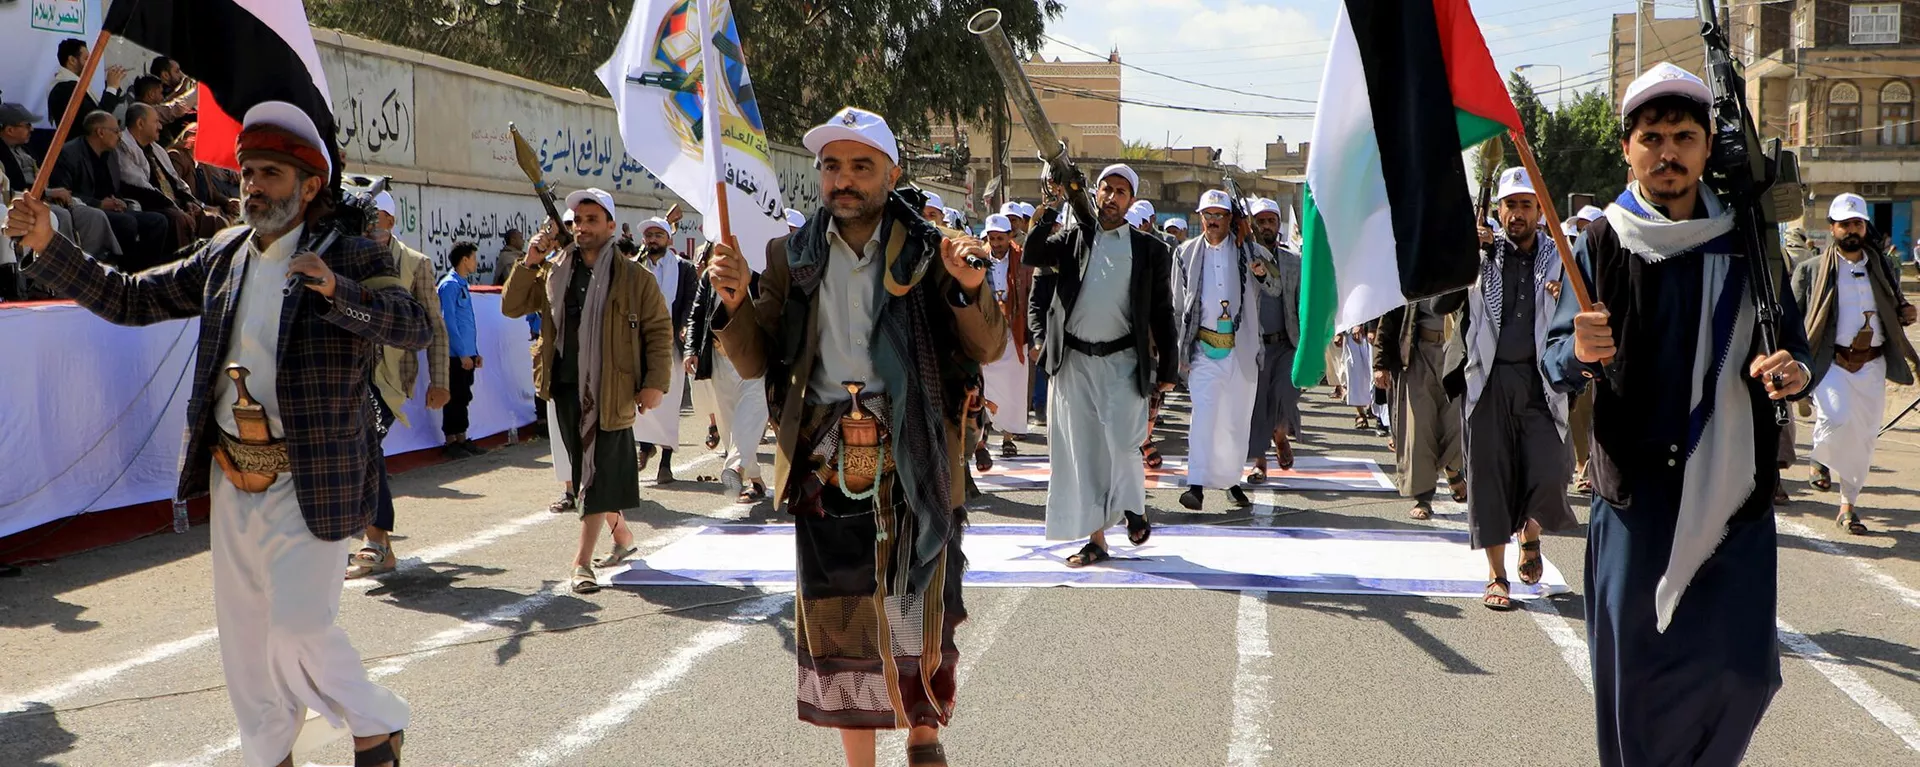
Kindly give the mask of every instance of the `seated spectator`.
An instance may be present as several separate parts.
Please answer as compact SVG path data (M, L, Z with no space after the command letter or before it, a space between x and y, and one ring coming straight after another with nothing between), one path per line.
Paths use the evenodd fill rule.
M138 201L145 210L160 212L172 221L175 228L174 249L213 234L226 227L227 221L214 211L206 209L191 193L189 185L177 175L171 158L166 155L159 141L160 122L157 108L141 102L129 104L127 124L116 152L120 175L120 190L124 196ZM153 89L158 90L158 80L153 80Z
M165 98L165 87L163 81L151 75L143 75L135 79L130 89L134 102L149 105L156 111L160 122L158 139L164 147L172 145L179 137L197 118L197 90L170 101ZM122 115L123 122L131 123L131 119Z
M503 237L503 246L494 262L491 283L495 286L503 286L513 264L523 259L525 255L525 235L517 228L508 230Z
M61 42L56 49L59 67L55 72L54 84L48 96L48 119L55 122L64 114L89 55L88 46L84 41L70 38ZM108 68L101 97L96 101L91 91L86 92L76 116L87 116L97 111L114 112L125 98L120 90L127 71L125 67L115 65Z
M45 191L44 199L50 203L57 230L95 257L110 261L121 255L122 251L105 212L75 200L70 189L51 184ZM23 105L16 103L0 104L0 167L10 188L23 192L30 189L39 172L39 159L28 149L34 126L40 118Z
M136 272L160 263L170 252L167 246L171 239L169 219L161 213L140 210L137 205L120 198L119 166L115 152L120 140L121 131L117 120L108 112L96 111L85 116L75 137L61 147L49 185L69 189L76 200L104 211L123 251L120 262L113 265L125 272Z
M197 83L185 75L177 62L166 56L158 56L152 62L149 68L149 74L161 80L164 87L163 100L169 103L190 97L194 98L193 105L197 110Z

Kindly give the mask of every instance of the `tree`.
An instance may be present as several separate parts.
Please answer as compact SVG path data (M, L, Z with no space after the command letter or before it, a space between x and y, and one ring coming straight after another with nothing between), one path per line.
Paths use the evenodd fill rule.
M1041 45L1045 22L1061 14L1061 0L735 0L731 2L768 134L773 140L797 144L806 130L849 104L882 113L898 134L924 135L929 124L983 122L989 108L1001 100L1001 86L979 41L965 29L967 20L980 9L997 6L1003 14L1002 27L1018 53L1029 54ZM567 0L563 2L439 0L308 0L311 23L593 94L605 93L592 71L608 59L633 9L633 0Z
M1563 102L1558 110L1549 110L1540 100L1529 82L1516 73L1509 81L1509 90L1540 168L1541 179L1563 219L1576 212L1564 209L1569 194L1590 193L1602 202L1614 199L1624 188L1627 170L1619 148L1618 129L1610 100L1598 89L1582 92ZM1513 167L1521 164L1517 151L1509 142L1502 167Z
M1144 140L1123 140L1120 155L1120 159L1131 161L1142 161L1160 159L1164 159L1164 155L1161 149L1152 145L1150 141Z

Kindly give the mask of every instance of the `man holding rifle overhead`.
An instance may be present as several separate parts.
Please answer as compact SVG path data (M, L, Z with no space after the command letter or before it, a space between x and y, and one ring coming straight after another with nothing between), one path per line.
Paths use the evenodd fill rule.
M1776 477L1774 400L1804 396L1810 383L1807 345L1791 295L1780 295L1779 350L1765 354L1747 250L1756 239L1736 227L1737 212L1701 181L1713 148L1709 110L1713 93L1701 79L1669 63L1659 63L1627 88L1622 107L1622 149L1634 180L1580 239L1575 255L1596 303L1583 313L1575 301L1559 301L1542 361L1549 379L1561 393L1596 387L1591 458L1593 489L1585 590L1601 765L1736 765L1781 681L1775 636L1776 560L1772 491Z

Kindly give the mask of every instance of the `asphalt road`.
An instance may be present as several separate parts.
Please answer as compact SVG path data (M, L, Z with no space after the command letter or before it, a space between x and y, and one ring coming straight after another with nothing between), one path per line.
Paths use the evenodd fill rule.
M1465 599L1160 590L980 588L967 593L973 619L961 629L960 704L946 740L954 765L1583 765L1595 762L1583 609L1577 593L1502 615ZM839 765L838 738L794 719L791 601L786 595L703 587L612 589L581 598L564 589L578 522L544 510L557 491L544 440L398 476L401 572L347 585L339 618L377 678L413 703L407 765ZM241 765L214 636L206 529L195 528L73 557L0 582L0 713L0 756L0 765ZM1920 466L1920 432L1904 428L1885 437L1862 513L1875 534L1849 538L1831 526L1832 496L1815 497L1795 471L1796 502L1781 509L1780 613L1785 684L1757 734L1750 765L1920 765L1920 516L1914 469ZM1405 502L1388 494L1275 493L1252 521L1214 492L1202 513L1181 512L1174 490L1150 491L1157 522L1383 529L1462 525L1463 510L1445 502L1433 522L1408 520ZM628 513L647 554L716 519L780 523L768 505L738 507L711 482L643 489L644 506ZM1305 453L1373 457L1390 466L1383 439L1351 429L1351 410L1334 406L1323 389L1309 394ZM975 522L1036 522L1044 516L1041 492L994 494L979 503ZM313 721L302 743L301 763L350 764L347 741ZM1584 541L1581 529L1547 539L1546 554L1580 590ZM718 463L696 445L677 457L684 477L718 473ZM898 737L883 737L883 764L900 764ZM1168 452L1183 453L1177 416ZM683 421L689 444L701 437L691 417ZM1891 412L1912 396L1896 392Z

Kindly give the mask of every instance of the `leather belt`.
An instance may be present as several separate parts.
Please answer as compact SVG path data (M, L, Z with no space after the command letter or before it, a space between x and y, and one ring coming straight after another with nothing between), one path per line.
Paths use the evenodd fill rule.
M1856 373L1867 364L1882 357L1884 352L1884 346L1862 348L1834 346L1834 363L1851 373Z
M278 440L262 445L247 444L221 430L218 442L212 449L214 457L229 481L237 488L248 493L264 493L277 478L279 474L290 470L290 462L285 442Z
M1285 332L1275 332L1262 334L1261 341L1263 345L1275 345L1280 344L1287 340Z
M1444 331L1438 330L1423 329L1418 329L1418 337L1420 341L1431 343L1436 343L1441 342L1444 338Z
M1134 344L1133 338L1125 337L1104 342L1089 342L1068 334L1066 340L1067 349L1092 357L1105 357L1132 348Z

